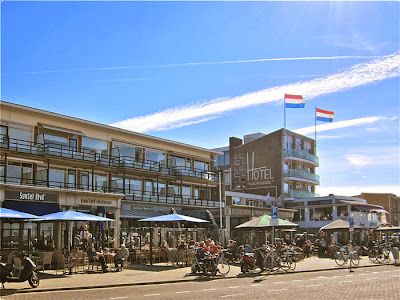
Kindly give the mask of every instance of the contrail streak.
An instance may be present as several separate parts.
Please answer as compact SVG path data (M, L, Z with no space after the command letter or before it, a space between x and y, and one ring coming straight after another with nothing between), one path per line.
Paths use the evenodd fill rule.
M308 57L286 58L270 58L247 60L224 61L208 62L193 62L174 64L145 65L139 66L121 66L107 67L85 68L64 69L56 70L48 70L25 72L28 74L52 73L71 72L93 71L104 70L104 71L109 70L137 69L147 69L160 68L179 67L194 66L207 65L231 64L246 63L263 62L276 61L285 61L308 60L324 60L347 59L368 59L379 58L376 56L333 56L329 57Z
M145 132L153 130L164 130L170 128L177 128L195 122L199 123L199 119L207 120L211 116L216 117L224 113L255 105L273 102L282 102L284 93L302 94L306 101L321 95L333 93L387 79L391 78L398 77L400 73L400 52L390 55L381 57L368 63L357 64L348 70L339 73L309 81L274 87L259 91L242 95L232 98L222 98L203 103L169 109L148 115L132 118L111 124L113 126L129 130L140 132Z

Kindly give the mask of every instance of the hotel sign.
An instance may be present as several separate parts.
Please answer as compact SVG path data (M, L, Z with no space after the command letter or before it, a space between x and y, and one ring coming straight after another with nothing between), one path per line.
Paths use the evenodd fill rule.
M56 194L39 193L35 192L17 191L7 191L6 189L5 194L5 199L10 200L34 201L41 202L58 202L58 195Z
M247 185L250 187L270 186L270 185L274 184L274 177L272 171L272 169L266 166L256 167L254 162L255 158L255 154L254 151L251 155L251 159L249 159L249 153L247 153Z

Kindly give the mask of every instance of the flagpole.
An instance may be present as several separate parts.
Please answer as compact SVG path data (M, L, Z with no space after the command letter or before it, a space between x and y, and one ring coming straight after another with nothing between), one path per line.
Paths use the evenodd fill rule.
M286 106L285 93L284 96L284 128L286 131Z
M315 141L316 143L317 135L317 131L316 126L317 120L316 111L317 113L316 109L317 109L315 105Z
M317 147L317 115L316 117L317 109L315 105L315 117L314 115L315 119L315 134L314 149L314 154L316 157L317 153L316 155L317 151L316 153Z

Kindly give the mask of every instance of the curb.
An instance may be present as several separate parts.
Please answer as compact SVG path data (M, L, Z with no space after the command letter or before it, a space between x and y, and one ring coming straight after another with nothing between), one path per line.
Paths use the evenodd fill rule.
M90 289L109 288L118 287L135 286L150 285L165 284L178 283L190 281L209 280L214 280L231 279L238 278L241 273L237 275L233 276L224 276L206 279L204 279L208 277L198 277L191 279L178 279L161 281L147 282L123 283L86 286L62 287L41 289L37 290L31 289L13 290L9 290L11 294L16 294L31 293L33 292L37 293L53 291L83 290ZM349 267L335 267L337 268L315 269L309 270L295 271L283 273L268 273L270 274L253 273L245 274L248 276L254 274L253 276L258 276L265 275L263 276L276 275L283 275L301 273L317 272L337 270L343 270L350 269ZM392 264L379 264L375 265L371 265L361 266L352 267L351 269L386 266L387 266ZM8 291L6 289L0 291Z

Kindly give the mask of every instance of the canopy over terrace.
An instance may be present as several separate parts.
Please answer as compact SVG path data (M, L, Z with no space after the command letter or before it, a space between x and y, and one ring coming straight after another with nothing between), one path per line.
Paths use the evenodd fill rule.
M166 222L173 223L174 225L174 231L173 242L174 246L176 245L175 226L176 223L184 222L193 223L209 223L209 221L189 216L179 214L175 213L171 213L173 214L164 215L153 217L142 219L138 221L143 222Z
M68 248L69 250L72 242L72 221L91 221L96 222L115 221L115 220L103 217L85 213L69 210L67 211L63 211L45 215L40 218L44 221L65 221L69 223L68 230Z
M265 232L264 236L258 236L259 242L264 238L266 243L268 239L268 232L272 232L272 241L276 242L275 241L275 230L277 229L281 230L286 229L293 229L299 226L298 224L290 222L290 221L278 218L276 219L272 219L272 217L268 215L264 214L264 215L258 217L252 220L246 222L235 227L235 229L246 230L261 230ZM256 237L257 237L257 233L254 233ZM276 220L274 221L271 222L271 220Z
M319 232L324 231L329 231L345 230L349 230L350 226L349 221L341 219L338 219L320 228ZM361 229L361 227L355 224L354 225L354 229Z
M278 218L276 222L276 224L271 223L272 216L266 215L266 214L254 219L246 222L235 227L236 228L238 229L251 228L255 229L260 228L273 228L271 227L291 229L295 227L298 227L299 225L283 219Z

